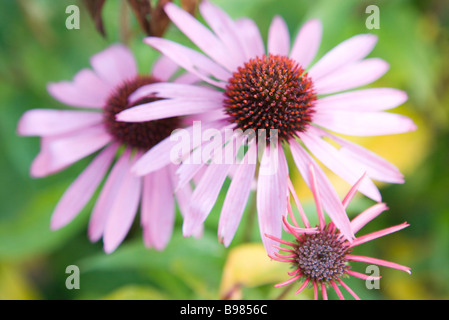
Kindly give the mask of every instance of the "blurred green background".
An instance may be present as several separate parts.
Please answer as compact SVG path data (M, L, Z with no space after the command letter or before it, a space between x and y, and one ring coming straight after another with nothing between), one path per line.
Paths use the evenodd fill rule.
M0 173L0 299L220 299L226 297L246 299L311 299L313 290L307 290L297 297L292 294L295 290L276 289L272 285L287 279L286 266L270 261L263 251L252 206L248 206L233 243L227 249L218 243L216 233L221 199L207 220L203 239L181 237L181 219L178 213L174 235L167 249L162 252L145 249L138 224L133 228L124 243L112 254L108 255L103 252L101 243L89 243L86 228L93 200L72 223L58 231L50 231L49 222L53 209L63 192L90 161L89 157L61 172L43 179L29 178L29 166L39 150L39 138L17 137L16 132L17 121L25 111L34 108L59 108L64 107L46 93L47 82L69 80L81 68L89 67L89 57L116 42L123 42L130 46L137 57L141 72L147 72L158 54L141 42L144 35L126 2L119 0L107 0L103 11L106 39L98 33L82 1L72 0L6 0L0 2ZM449 147L448 115L449 95L449 7L447 0L371 0L319 1L297 0L212 0L235 18L248 16L255 20L265 38L273 15L278 14L285 18L293 36L308 18L321 18L324 26L319 56L340 42L356 34L370 32L379 35L379 41L371 56L378 56L389 62L391 67L388 73L372 85L393 87L408 91L409 101L392 112L405 114L413 118L419 126L416 132L401 135L353 140L385 157L398 166L405 175L405 185L380 185L383 198L390 208L360 233L368 232L407 221L411 226L402 231L361 246L354 253L393 261L413 268L411 276L399 271L381 268L381 290L366 290L364 280L350 279L346 281L362 299L449 299ZM79 30L68 30L65 26L67 5L79 5L81 21ZM365 8L373 3L380 8L380 29L367 30ZM68 290L65 285L68 265L80 266L80 290ZM351 217L373 203L358 196L348 209ZM308 210L314 214L310 196L298 177L295 181ZM165 37L189 44L176 28L171 25ZM341 196L349 186L330 174ZM354 265L355 271L364 272L364 264Z

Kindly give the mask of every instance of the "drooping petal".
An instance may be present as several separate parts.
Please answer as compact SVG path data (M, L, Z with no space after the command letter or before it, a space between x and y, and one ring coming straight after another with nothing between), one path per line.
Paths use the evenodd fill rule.
M148 151L136 162L132 169L133 172L139 175L144 175L157 170L171 163L179 164L182 159L202 143L201 138L204 131L216 127L220 128L223 127L223 122L219 121L212 121L214 122L199 123L198 126L194 124L183 129L177 130L168 137L163 140ZM194 138L196 137L200 137L200 139Z
M129 175L131 149L126 149L124 153L119 158L113 167L107 179L95 204L90 220L88 230L89 239L93 242L97 241L102 237L106 223L110 213L114 206L114 202L119 195L120 189L127 175Z
M411 119L403 115L385 112L362 112L340 111L331 111L327 112L317 111L314 115L313 122L325 128L338 133L346 135L361 136L372 136L396 134L404 133L414 131L417 127Z
M111 253L122 243L129 231L136 215L138 209L141 196L141 191L142 179L132 174L128 170L122 183L116 198L115 198L106 222L103 235L104 249L106 253Z
M315 106L316 110L325 111L337 111L360 112L375 112L382 111L394 108L404 103L408 98L407 94L403 91L391 88L371 88L367 89L364 89L341 93L325 97L317 100Z
M77 111L67 110L39 109L33 109L24 113L19 122L18 127L18 134L26 136L45 136L58 135L82 129L102 122L103 118L102 114L98 112Z
M365 169L368 176L375 180L392 183L403 183L404 181L403 176L397 167L376 154L356 144L345 139L315 127L315 130L321 130L321 135L329 138L340 145L339 151L342 157L345 157L345 161L352 163L356 166L362 165Z
M318 79L311 78L314 80L314 87L318 95L319 94L329 94L359 87L372 83L384 75L389 70L389 65L384 60L377 58L370 58L360 61L358 61L343 67Z
M131 51L125 46L120 44L116 44L109 47L105 50L91 57L90 62L95 71L101 78L105 82L114 87L120 85L123 81L131 79L137 75L137 65L134 57Z
M218 236L227 248L228 247L234 236L247 203L255 173L256 163L250 163L249 159L253 158L255 151L255 146L251 146L241 163L237 165L237 168L234 174L221 211L218 229Z
M350 222L340 200L336 192L321 169L305 150L300 146L298 142L293 139L289 140L290 147L294 161L301 175L308 186L310 187L311 185L309 166L312 165L316 175L317 183L322 199L323 208L344 236L349 240L353 239L354 235L350 227Z
M57 172L103 147L113 139L106 131L103 125L96 125L76 132L58 136L46 137L42 138L42 144L41 151L32 163L30 172L33 177L42 177Z
M285 157L281 148L276 148L268 147L264 150L260 164L260 169L257 184L257 197L256 201L260 233L265 249L270 256L276 252L274 246L279 244L273 238L281 238L282 232L282 216L286 214L287 198L286 190L287 184L287 180L281 181L286 173L285 162ZM280 184L284 183L285 187ZM285 207L285 211L281 210Z
M309 74L314 80L316 80L334 71L341 67L366 57L372 50L377 42L377 36L369 34L361 34L350 38L342 42L327 53L310 69Z
M174 192L175 192L175 197L182 217L186 216L189 209L190 202L193 192L192 188L190 184L186 184L185 186L176 188ZM200 225L192 234L196 238L201 238L204 232L204 225ZM172 166L172 186L177 186L179 182L178 181L177 176L175 172L175 166Z
M119 146L114 144L104 149L89 165L77 178L69 187L59 201L53 213L51 220L51 229L54 230L58 229L64 226L74 219L91 198L109 168Z
M301 65L303 69L306 69L315 57L318 50L321 42L322 32L322 25L320 20L313 19L308 21L302 26L297 35L290 54L290 57L296 61Z
M163 250L170 240L175 220L175 208L173 192L173 187L169 170L167 167L154 172L144 177L144 184L142 198L142 204L141 213L142 217L141 222L144 232L144 242L146 246L153 247L157 250Z
M183 231L184 236L190 236L205 220L215 204L221 189L231 167L231 164L226 163L224 160L227 153L231 153L235 156L235 146L234 148L233 138L224 148L220 155L215 155L222 160L217 162L213 160L206 168L192 196L192 200L187 214L184 218ZM237 146L241 146L240 145L237 141Z
M275 16L271 24L269 29L268 40L268 53L275 55L288 56L290 49L290 40L289 31L286 23L283 18L279 16Z
M310 130L310 132L299 133L298 135L304 144L314 156L316 156L322 163L339 176L352 185L356 183L366 170L362 165L355 166L351 163L348 163L345 158L340 155L339 150L319 137L319 135L313 134L316 131ZM379 191L375 184L367 177L363 181L359 187L359 191L372 199L376 201L381 201L381 196Z

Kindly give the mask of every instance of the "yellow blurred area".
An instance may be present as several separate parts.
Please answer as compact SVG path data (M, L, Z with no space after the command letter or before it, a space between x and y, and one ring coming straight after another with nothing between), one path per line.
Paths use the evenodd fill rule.
M242 299L242 288L247 287L254 287L266 284L283 282L289 278L288 274L290 265L286 263L274 261L269 258L262 244L258 243L240 245L230 250L227 260L224 267L220 289L220 296L232 300ZM278 292L281 293L282 289Z
M40 298L38 294L24 274L24 269L20 266L9 264L0 264L0 300L35 300Z
M404 106L393 110L393 112L410 117L419 128L415 131L401 134L371 137L365 137L341 136L346 139L359 145L375 153L395 165L402 173L407 181L407 176L413 174L413 172L422 162L432 148L433 143L431 130L419 114L412 112L410 106L404 105ZM296 169L291 171L290 174L299 198L303 201L313 200L312 194ZM350 185L323 165L321 167L340 196L343 197L349 189ZM381 188L384 183L375 181L377 186Z

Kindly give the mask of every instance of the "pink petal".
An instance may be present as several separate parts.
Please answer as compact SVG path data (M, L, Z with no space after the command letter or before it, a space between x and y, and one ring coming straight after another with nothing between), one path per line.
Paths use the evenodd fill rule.
M222 127L223 123L219 120L214 122L210 122L196 126L195 125L173 132L170 136L163 140L143 155L136 163L133 167L132 171L139 175L144 175L148 173L153 172L171 163L180 163L180 161L194 149L204 142L199 139L194 139L191 137L202 137L203 131L215 127ZM181 150L178 148L181 144Z
M343 207L346 209L358 190L361 184L365 179L367 175L366 176L366 171L352 186L348 192L345 196L342 202Z
M226 86L226 81L233 75L224 68L201 53L172 41L156 37L149 37L144 39L145 43L151 46L175 62L180 66L192 74L197 76L206 82L213 85L224 89Z
M99 123L103 121L103 115L98 112L91 112L64 110L40 109L33 109L24 113L19 122L18 127L18 132L20 135L31 136L47 136L63 134L85 128Z
M370 58L347 65L318 79L311 78L314 80L314 88L318 94L328 94L351 89L366 85L371 83L383 76L389 70L389 65L384 60L377 58Z
M191 203L187 214L184 218L183 231L184 236L190 236L205 220L215 204L221 189L226 178L231 165L224 162L225 155L234 149L233 141L231 141L225 146L221 156L222 161L217 163L213 161L207 166L196 188L193 193Z
M172 60L165 56L161 56L161 57L157 59L153 65L151 74L157 79L160 81L167 81L179 70L179 66L174 62Z
M342 93L322 98L318 100L315 106L316 109L322 111L340 111L363 112L374 112L387 110L398 106L404 103L408 99L407 94L403 91L391 88L368 88L370 89L365 89Z
M338 287L338 285L333 281L331 281L331 284L340 300L345 300L344 296L343 295Z
M342 42L327 53L310 69L309 74L314 80L316 80L334 71L341 67L366 57L372 50L377 42L377 36L369 34L361 34L353 37Z
M339 150L342 156L346 157L346 161L354 163L356 165L362 165L365 169L369 177L375 180L393 183L403 183L404 181L403 176L396 167L384 159L372 152L354 143L340 137L321 130L322 134L332 139L341 146Z
M259 171L259 175L257 183L257 208L259 224L259 228L263 244L268 255L273 255L276 251L274 247L279 243L273 240L273 237L281 239L282 233L282 216L286 213L287 199L286 188L287 188L285 155L280 147L278 148L267 147L264 151L260 164L260 168L277 168L277 170L263 170Z
M186 216L188 211L193 191L191 186L192 185L188 184L184 186L176 188L175 195L178 205L182 217ZM195 238L201 238L204 230L204 226L200 225L192 234ZM172 179L172 185L177 187L178 183L176 174L173 168ZM171 166L174 167L176 166Z
M218 236L222 241L227 248L232 240L239 224L248 200L249 195L251 190L251 186L253 181L256 167L256 163L248 163L249 157L253 156L255 151L255 146L251 146L241 163L237 165L237 168L232 178L232 181L226 195L225 201L224 201L220 217L218 228Z
M227 137L223 134L226 127L219 130L213 131L214 135L210 137L209 141L202 143L200 147L197 148L193 147L194 150L189 155L184 158L183 163L179 166L177 170L178 179L178 187L182 187L191 181L194 177L198 175L199 171L205 167L215 156L215 152L223 152L223 146L226 142L233 143L233 141L227 141L223 139ZM233 160L226 163L233 163L234 159L230 159ZM198 145L195 142L192 143L196 146ZM204 135L207 131L203 131ZM225 161L220 162L225 164ZM220 159L217 155L217 159Z
M173 79L173 83L192 84L194 84L200 82L201 80L197 75L190 73L184 73Z
M103 237L104 249L106 253L112 253L120 244L125 238L132 224L138 209L139 203L141 196L141 191L142 179L132 174L128 170L118 192L117 196L114 200L105 225Z
M130 95L129 100L131 104L132 104L141 99L153 95L157 97L164 98L170 98L195 99L208 100L213 101L220 102L224 100L224 96L222 92L202 86L177 83L153 83L155 84L146 85L139 88L134 93Z
M124 153L120 157L113 167L106 181L96 202L90 219L88 231L89 239L93 242L98 241L103 234L106 223L113 208L114 202L119 196L120 189L126 178L129 174L130 164L130 158L131 150L127 148Z
M362 112L340 111L325 111L317 110L313 117L313 122L318 125L335 132L346 135L361 136L371 136L397 134L404 133L416 130L417 127L411 119L405 116L397 114L385 112Z
M321 21L316 19L312 19L307 22L302 26L297 35L290 54L290 57L298 62L302 67L302 68L306 69L315 57L318 50L321 42L322 32L322 26Z
M376 264L378 265L396 269L407 272L407 273L411 274L410 270L412 270L408 267L404 266L391 262L375 258L362 256L352 255L346 255L346 259L353 261L363 262L371 264Z
M196 114L210 111L222 108L220 101L178 99L164 99L139 105L125 110L117 114L115 118L119 121L130 122L142 122L167 118L181 116Z
M233 75L221 66L202 54L196 51L169 40L156 37L149 37L144 39L144 42L156 49L185 69L206 82L221 88L225 88L227 80ZM216 79L221 80L221 81L214 80Z
M151 246L158 250L163 250L170 240L175 220L175 207L173 193L173 188L168 167L154 172L144 178L144 185L142 197L142 207L141 212L142 216L141 223L144 230L144 241L146 246Z
M319 222L320 229L322 230L324 229L326 224L325 221L324 213L322 209L321 200L320 194L317 185L316 177L314 172L313 165L309 165L310 171L310 176L311 186L310 186L314 199L317 213Z
M222 42L227 49L233 60L236 61L236 65L238 66L242 65L247 60L242 42L239 35L239 31L234 21L230 18L228 14L217 6L206 0L200 3L199 7L201 14L207 23Z
M352 276L365 280L380 280L381 278L380 276L378 277L373 276L357 272L350 270L347 271L348 275Z
M236 70L239 65L239 62L232 58L232 55L222 42L208 29L197 20L190 14L171 3L168 3L164 8L166 13L174 24L196 45L204 52L215 61L226 68L230 71Z
M76 74L72 82L66 81L55 83L50 83L47 87L48 92L57 100L63 103L71 106L91 108L102 108L112 91L111 86L98 77L92 70L87 69L83 69Z
M111 136L106 132L103 125L96 125L80 131L59 136L46 137L42 138L42 146L41 151L32 163L31 170L32 177L42 177L57 172L79 160L95 152L104 146L112 140Z
M176 136L171 135L163 140L153 147L142 156L140 157L132 168L132 172L136 174L141 176L159 170L172 162L171 154L171 150L180 142L172 138Z
M137 74L137 67L136 62L132 53L126 46L119 44L115 44L103 51L91 57L91 64L97 74L107 83L114 87L119 85L125 81L134 78Z
M365 210L357 216L351 221L351 229L353 230L354 234L358 232L361 228L371 221L380 214L386 210L388 210L388 208L385 203L378 203Z
M290 40L289 31L287 25L284 20L279 16L275 16L271 24L269 29L268 40L268 53L275 55L288 56L290 48Z
M338 281L352 296L357 300L361 300L349 286L344 283L341 279L338 279Z
M301 140L313 155L317 157L320 161L332 171L349 183L351 185L355 184L365 171L365 168L359 165L355 166L345 161L346 159L340 155L339 150L319 137L319 135L315 134L310 130L311 133L306 132L297 134ZM376 201L381 201L381 196L379 191L374 183L369 178L365 178L360 186L359 191L372 199Z
M245 51L246 55L248 59L256 57L260 57L265 54L265 47L264 42L261 35L258 27L254 21L248 18L241 18L236 21L236 23L240 33L240 37L242 38Z
M223 184L226 178L230 165L226 164L210 164L207 168L197 187L194 191L192 197L190 208L187 215L184 217L183 232L184 236L190 236L205 220L215 204Z
M58 203L51 218L51 229L54 230L58 229L64 226L74 219L91 198L109 168L118 148L118 145L111 145L99 154L68 188Z
M373 240L398 231L403 229L409 226L407 223L404 223L399 225L383 229L369 234L358 237L351 243L351 247L354 247L359 245Z
M308 186L311 187L311 182L309 172L309 166L312 165L315 172L318 186L322 199L323 208L344 236L349 240L353 239L354 235L350 227L350 222L340 200L336 192L328 180L324 173L316 163L299 144L298 142L293 139L289 139L290 147L294 161L301 175Z

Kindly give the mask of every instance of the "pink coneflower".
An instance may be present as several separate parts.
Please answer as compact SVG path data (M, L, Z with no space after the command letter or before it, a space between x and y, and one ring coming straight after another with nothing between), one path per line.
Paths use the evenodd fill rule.
M314 196L319 223L316 233L304 233L294 216L290 202L288 206L288 215L293 223L288 222L287 217L283 217L284 226L286 231L295 237L294 243L266 234L268 238L286 245L288 247L274 246L275 250L284 251L284 255L277 252L269 256L275 260L292 264L293 270L287 274L292 277L286 281L274 286L281 287L295 282L302 283L296 293L300 293L308 286L312 285L314 289L314 298L318 300L318 291L321 289L323 299L327 299L327 288L332 287L340 299L344 299L343 294L340 290L339 285L346 289L355 299L360 298L344 283L343 279L351 276L366 280L380 280L377 278L351 270L351 262L359 262L388 267L404 271L410 274L410 268L392 262L365 256L353 255L352 250L359 245L400 230L409 225L405 223L361 236L350 242L340 232L333 222L326 224L321 201L321 191L318 186L313 166L310 166L311 189ZM362 228L380 214L387 209L385 203L378 203L367 209L354 218L350 223L351 231L355 234ZM310 224L291 184L289 189L293 197L305 227L310 229ZM362 182L363 176L350 190L343 200L342 205L346 208Z
M48 90L51 95L62 103L75 107L86 108L82 110L66 110L34 109L26 112L19 121L18 130L20 135L41 137L41 151L31 164L31 176L36 177L43 177L57 172L87 156L101 150L88 166L68 188L57 205L51 219L51 229L58 229L69 223L83 208L91 198L112 165L104 185L94 206L89 225L88 233L90 240L96 241L103 237L105 251L109 253L115 250L128 233L140 205L144 241L147 246L160 250L164 248L170 239L175 218L175 206L173 192L176 181L174 165L165 166L144 177L138 177L131 173L130 168L143 154L171 134L174 129L184 126L186 120L179 117L143 122L138 124L119 122L115 120L115 114L132 106L128 102L128 96L142 86L161 81L168 81L179 68L165 57L158 60L154 65L151 75L139 75L135 59L132 54L125 46L116 44L93 56L90 61L93 69L84 69L77 73L72 82L49 83ZM176 196L181 208L185 207L191 192L190 186L178 190ZM191 84L195 76L185 74L173 80ZM145 97L137 103L156 101L160 99Z
M351 185L366 171L366 176L360 186L360 192L377 201L381 200L380 192L371 179L393 183L403 183L403 177L397 168L379 156L329 131L347 135L370 136L401 133L415 130L415 125L408 117L383 111L400 105L408 99L404 91L388 88L375 88L347 91L371 83L381 77L388 70L388 63L378 58L365 58L375 46L377 39L375 35L361 34L342 42L310 67L320 45L322 28L320 21L311 19L300 30L292 46L286 23L278 16L274 18L269 30L267 52L258 28L252 20L245 18L234 21L219 8L205 0L200 5L199 9L210 30L185 11L170 3L166 5L165 11L174 23L204 54L168 40L150 37L144 41L208 84L211 88L177 84L159 84L144 86L132 96L133 102L150 93L165 98L162 109L143 105L128 109L117 115L117 120L133 122L153 120L188 114L215 113L214 121L222 120L220 130L227 128L256 131L274 129L282 145L290 150L297 167L310 188L307 171L308 163L316 163L311 154ZM271 241L262 235L268 233L280 238L282 227L282 216L286 211L286 183L288 175L286 159L283 148L273 148L268 133L266 147L260 161L261 167L270 167L274 161L278 169L274 175L259 175L257 181L257 203L259 226L265 247L271 251ZM193 194L190 208L184 219L183 232L187 237L206 219L216 200L231 166L209 165ZM251 183L256 175L254 167L247 164L233 178L220 218L219 237L226 246L231 242L248 198ZM321 169L316 167L317 182L322 194L323 207L336 225L348 239L353 238L350 223L336 193ZM170 157L152 159L151 153L156 154L173 147L173 141L167 139L138 161L132 170L139 174L146 174L171 161ZM193 171L191 165L181 165L178 172L184 183Z

